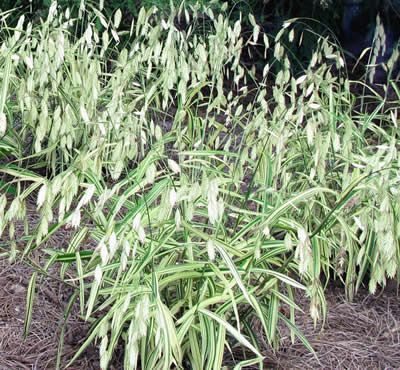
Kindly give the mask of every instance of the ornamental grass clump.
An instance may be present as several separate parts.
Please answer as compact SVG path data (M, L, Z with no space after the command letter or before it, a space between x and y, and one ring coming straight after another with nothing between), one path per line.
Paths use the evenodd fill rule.
M1 21L0 71L2 75L0 111L2 119L1 164L0 232L9 240L9 256L23 259L45 274L53 264L60 265L60 277L76 289L70 301L78 303L82 317L93 325L91 331L74 361L93 340L99 344L102 369L108 368L118 345L124 346L124 369L164 369L177 368L218 369L229 363L239 367L262 363L263 357L259 338L262 334L270 346L279 346L278 322L289 328L293 342L296 338L313 351L295 324L295 290L305 290L310 299L310 314L315 321L325 317L326 308L321 277L336 276L344 281L350 299L361 285L368 282L371 292L399 273L399 229L398 221L399 170L397 112L382 105L370 115L357 111L340 50L328 39L320 38L313 54L300 75L292 75L291 55L280 39L287 34L292 43L300 43L308 31L297 27L296 21L287 22L275 38L263 33L251 16L252 34L243 34L240 21L230 22L226 15L194 7L173 9L167 18L155 9L141 9L128 31L119 31L122 13L117 11L110 21L97 9L88 9L76 20L54 2L46 19L35 25L20 18L16 29L8 28L6 15ZM241 57L251 46L273 56L261 70L247 68ZM24 237L15 235L15 224L25 217L26 203L34 200L40 220L37 226L26 224ZM50 238L62 229L69 229L71 237L65 249L49 244ZM39 266L29 257L34 250L41 250L49 256L44 266ZM31 280L26 319L29 324L37 275ZM254 333L254 319L259 322L264 333ZM184 19L186 27L177 26L176 19ZM288 316L279 308L288 305Z

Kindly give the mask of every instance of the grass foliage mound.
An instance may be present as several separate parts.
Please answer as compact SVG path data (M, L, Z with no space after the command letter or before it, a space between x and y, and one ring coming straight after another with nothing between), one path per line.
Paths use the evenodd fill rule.
M97 8L74 19L54 2L45 20L31 25L21 17L15 29L8 26L8 13L2 13L0 59L0 229L3 251L12 259L23 259L38 270L31 280L27 304L26 331L29 327L37 274L46 274L53 265L60 265L60 277L76 290L70 302L79 304L82 317L92 323L92 330L81 350L94 340L99 342L102 368L106 369L118 345L124 346L125 369L221 369L223 365L244 366L263 363L259 342L253 326L257 319L270 345L279 346L278 320L287 324L293 337L308 345L295 323L295 289L306 289L311 303L310 313L314 321L325 318L324 282L333 277L343 280L350 299L361 285L367 284L372 292L399 273L400 197L398 112L365 84L361 101L354 96L340 49L328 39L320 38L304 68L294 76L292 45L301 45L308 32L295 21L286 23L274 38L264 33L251 16L252 32L243 32L240 20L231 23L226 15L190 8L172 9L168 18L153 9L141 9L129 30L119 31L123 13L117 10L110 21ZM67 250L48 243L54 233L66 227L71 233ZM26 203L35 201L40 215L39 225L33 227L25 219ZM258 53L262 68L250 67L244 62L250 53ZM29 257L34 250L41 250L49 258L40 266ZM15 224L25 222L25 236L16 236ZM391 82L392 93L400 100L396 84ZM279 308L289 306L288 316ZM368 112L365 101L374 102Z

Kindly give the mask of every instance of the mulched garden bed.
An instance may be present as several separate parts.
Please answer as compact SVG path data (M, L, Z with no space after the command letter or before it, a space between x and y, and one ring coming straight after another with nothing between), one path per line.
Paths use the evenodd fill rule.
M319 326L315 328L308 314L308 299L304 296L297 296L297 303L305 312L297 314L297 325L315 349L318 359L298 341L292 344L290 340L290 334L286 328L280 327L282 340L280 349L275 352L265 345L262 352L266 356L265 367L273 369L391 369L400 368L400 301L397 290L389 288L373 297L365 291L360 292L352 303L346 302L342 288L331 286L327 291L328 315L324 327ZM59 337L64 321L64 312L73 290L57 279L57 271L55 265L49 272L51 276L46 278L38 275L35 301L31 326L27 338L23 338L26 296L29 280L33 271L27 264L18 261L11 263L5 258L0 258L0 370L39 369L37 370L55 369L59 342ZM65 337L61 364L65 366L83 342L90 328L79 316L79 308L74 306L65 328ZM84 353L70 368L75 370L99 369L98 350L93 344ZM60 249L66 247L71 235L71 230L63 230L54 235L48 243L49 247ZM35 206L31 205L28 212L29 223L34 226L37 222ZM41 265L43 255L39 252L34 252L31 258ZM111 370L122 369L121 361L117 357ZM23 225L16 225L16 233L21 235ZM265 342L260 334L260 343Z
M300 297L300 305L306 312L298 316L297 323L317 353L318 360L300 343L291 344L289 335L282 329L283 340L281 349L275 353L269 349L265 350L267 368L280 369L392 369L400 368L400 301L395 291L386 291L376 298L364 292L359 294L353 303L346 302L342 290L331 290L327 294L329 313L323 330L319 327L315 330L311 319L307 314L307 299ZM63 321L63 313L68 301L68 292L64 284L51 278L42 279L38 287L30 332L27 338L23 338L26 291L31 272L30 268L21 263L9 264L8 260L2 259L0 263L0 370L35 369L55 369L59 337ZM83 341L89 328L79 317L76 309L68 319L62 361L64 366ZM98 350L92 345L70 369L99 369ZM122 369L117 360L114 369Z

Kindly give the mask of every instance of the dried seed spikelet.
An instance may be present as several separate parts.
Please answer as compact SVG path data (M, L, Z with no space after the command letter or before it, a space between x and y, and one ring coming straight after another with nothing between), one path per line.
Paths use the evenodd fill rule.
M90 24L88 24L88 26L84 34L84 38L89 48L91 48L93 44L92 42L93 32L92 28Z
M156 125L155 128L155 137L157 141L160 141L162 138L162 130L160 126L158 125Z
M209 260L213 262L214 261L216 256L216 252L214 243L210 238L207 242L207 251L209 259Z
M175 160L169 159L168 160L168 164L169 168L173 171L174 174L179 174L181 171L181 169L177 162L173 161Z
M137 326L139 338L145 336L147 331L147 323L150 313L150 301L148 296L146 293L141 299L138 303L135 309L135 317L137 322Z
M141 215L139 212L135 217L132 223L132 227L133 229L137 234L139 241L143 244L145 241L146 236L145 231L142 225L141 224Z
M293 42L294 38L294 29L291 29L290 33L289 31L289 42Z
M270 231L270 229L268 225L266 225L263 230L263 233L266 238L269 238L271 236Z
M23 14L19 19L17 23L17 25L14 32L14 40L17 41L19 40L21 35L21 31L23 30L23 26L25 18L25 17Z
M4 215L4 211L7 203L7 199L4 193L1 197L0 195L0 238L2 234L6 225L6 221Z
M99 337L101 338L103 338L108 335L107 334L110 329L110 322L107 320L102 320L102 321L99 328Z
M224 203L223 199L220 198L218 201L218 205L217 203L218 209L218 219L219 221L222 217L224 212L225 206L224 208Z
M114 30L116 29L111 29L111 33L113 37L113 38L117 44L118 43L119 43L120 40L118 35L117 31Z
M125 238L123 241L123 251L128 258L131 252L131 244L129 240Z
M33 62L33 58L31 54L30 55L26 55L24 58L24 61L28 69L33 70L34 66Z
M137 342L142 336L146 335L147 329L147 322L149 315L149 310L148 297L146 300L145 295L138 303L135 310L135 319L131 321L128 331L128 337L127 350L129 354L128 362L129 368L136 368L138 353Z
M335 152L340 152L341 148L340 136L336 133L334 133L332 138L332 142L333 146Z
M106 245L104 241L105 240L101 240L98 245L97 248L97 249L100 254L100 256L102 263L103 266L107 264L109 260L109 253Z
M72 226L70 227L76 228L80 226L81 218L81 212L79 208L78 208L74 210L70 218L70 222L68 223Z
M296 249L295 256L299 261L299 272L304 275L308 270L309 266L311 266L312 262L312 257L310 245L310 241L308 235L308 234L304 228L299 228L297 232L299 242Z
M291 236L289 232L287 232L284 239L284 244L287 251L291 251L293 248L293 244Z
M156 167L154 163L151 163L146 170L146 181L150 184L154 183L155 178L156 174Z
M300 76L300 77L296 79L296 85L298 85L303 84L303 83L307 78L309 76L305 75L304 75Z
M4 112L0 113L0 135L2 136L6 133L7 127L7 118Z
M169 193L169 203L171 207L174 207L175 203L176 205L177 198L177 194L175 190L176 189L171 189Z
M54 17L57 13L57 1L53 1L49 9L47 21L50 23L51 23Z
M82 119L84 123L89 123L90 121L90 119L88 113L86 109L83 105L82 103L80 107L80 112Z
M56 197L59 193L63 184L63 178L62 174L58 174L60 175L55 176L53 180L52 181L51 192L52 198Z
M15 63L14 64L15 67L19 65L18 64L20 60L20 56L16 54L14 54L11 56L11 60Z
M11 202L10 206L7 211L5 216L5 220L10 221L17 217L16 216L18 212L18 204L19 200L20 199L16 198Z
M123 170L124 164L125 163L121 160L120 160L116 162L115 161L114 168L113 166L110 170L112 179L115 180L117 180L121 175Z
M311 300L310 309L310 314L311 318L315 321L319 320L320 316L319 308L318 307L315 302L315 300Z
M308 105L311 109L316 110L317 110L321 107L320 104L313 102Z
M107 351L108 341L108 337L106 336L102 338L99 352L100 354L100 367L102 370L106 370L108 367L109 362L111 357L109 352Z
M188 201L190 202L194 202L201 194L201 188L198 182L194 182L190 188L188 196Z
M395 219L392 210L391 200L389 194L385 191L379 210L380 212L375 224L375 229L377 236L377 244L383 269L383 275L386 271L387 276L391 277L391 278L395 276L397 271L397 261L396 257L397 251L397 245L395 225ZM376 280L379 282L385 280L383 276L376 275Z
M97 210L100 211L104 208L105 203L111 198L113 194L113 190L109 189L104 189L103 193L99 196L98 201L96 207Z
M7 204L7 199L5 194L2 194L0 197L0 214L3 214L6 206Z
M131 293L129 292L126 296L122 307L121 309L122 313L125 313L128 309L131 302Z
M218 188L218 179L214 179L209 182L208 187L208 196L207 194L208 202L208 213L209 219L211 224L214 225L219 221L222 216L224 209L223 203L222 200L218 200L219 189Z
M141 244L142 242L142 245L145 241L146 237L145 231L143 227L140 227L138 231L138 238Z
M131 369L135 369L137 368L138 352L138 347L137 342L133 342L128 346L129 350L128 349L129 357L129 365Z
M22 197L19 197L14 200L16 203L16 208L14 218L17 220L24 220L26 216L26 208L24 200L23 201ZM0 214L1 216L1 212L0 210Z
M118 248L118 242L117 237L115 233L116 232L112 232L109 238L109 244L110 258L112 258L117 250Z
M114 17L114 25L115 29L118 29L122 18L122 13L120 9L119 9L115 12Z
M300 243L303 244L307 244L309 240L308 235L305 229L303 228L299 228L297 232L298 238Z
M176 230L179 231L181 230L181 214L179 208L177 208L175 214L175 222Z
M261 244L259 243L257 243L257 247L256 245L254 252L254 256L255 260L259 260L261 256Z
M86 190L84 194L79 203L78 208L79 208L88 204L93 196L96 188L95 189L95 185L91 184L90 184Z
M43 236L47 235L48 229L48 221L46 217L42 217L41 219L37 233L36 242L39 243L42 239Z
M139 212L134 218L132 222L132 228L136 231L138 231L141 226L141 215Z
M39 190L37 198L37 209L40 209L43 205L46 200L46 197L48 188L48 184L46 183L44 183Z
M97 265L94 272L94 279L97 284L100 284L102 279L102 269L100 265Z
M60 199L59 206L58 215L59 213L58 219L60 223L64 218L65 214L66 203L65 205L65 199L64 197Z

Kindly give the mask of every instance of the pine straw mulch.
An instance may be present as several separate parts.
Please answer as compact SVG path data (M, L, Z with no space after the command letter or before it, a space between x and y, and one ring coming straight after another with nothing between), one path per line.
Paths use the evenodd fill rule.
M27 289L32 270L27 265L20 263L9 264L8 259L0 259L0 370L11 370L28 369L32 370L55 369L59 342L59 337L64 321L63 315L71 292L62 282L49 278L37 277L37 286L31 325L27 338L23 339L26 297ZM78 316L78 310L75 306L66 326L62 364L65 366L79 348L85 338L89 328ZM97 349L90 347L85 353L70 369L99 369Z
M23 337L25 317L26 298L29 281L34 271L28 264L18 261L12 263L6 258L0 258L0 370L35 370L56 369L57 358L60 335L65 322L64 344L60 364L62 368L70 361L85 339L90 327L79 316L79 308L77 304L74 305L66 323L64 319L64 313L74 289L60 280L59 271L60 266L54 265L48 271L49 276L38 275L36 281L36 291L32 319L29 332L26 338ZM74 370L80 370L99 369L98 349L90 345L84 353L69 369ZM61 228L49 239L45 246L54 249L66 249L73 233L72 229ZM38 225L38 216L34 202L27 202L27 222L32 231ZM17 247L21 252L24 248L26 243L22 239L24 227L23 222L16 222L15 227ZM33 251L30 255L31 261L37 266L45 266L45 253L38 251ZM8 232L6 229L0 241L2 246L7 245L7 239ZM66 278L70 277L67 271Z
M307 300L303 297L297 302L305 312L297 316L297 325L301 331L307 338L317 354L318 359L299 342L291 343L289 331L281 327L282 341L281 349L274 353L271 349L266 350L268 366L275 369L400 369L400 301L398 292L388 289L376 296L372 296L365 291L359 293L352 303L346 302L342 289L331 288L327 291L328 315L323 329L320 327L315 330L307 311L308 307Z

